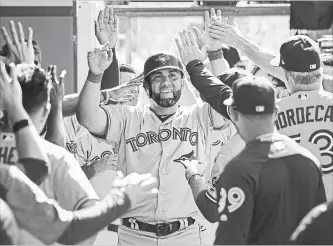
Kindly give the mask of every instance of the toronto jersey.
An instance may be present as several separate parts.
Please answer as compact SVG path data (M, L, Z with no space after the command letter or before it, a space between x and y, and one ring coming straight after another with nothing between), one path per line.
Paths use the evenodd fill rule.
M333 123L333 94L323 90L316 91L304 91L295 93L288 97L284 98L278 102L279 110L275 124L279 132L292 138L304 147L310 150L321 162L325 187L328 200L332 200L333 196Z
M61 207L69 211L73 211L79 209L81 205L90 200L97 200L99 199L96 193L83 172L75 158L67 151L63 148L53 144L43 139L39 139L42 141L43 150L45 150L50 161L50 175L46 177L44 181L39 186L49 199L50 198L56 200ZM8 164L12 165L16 164L18 160L18 156L16 148L15 134L10 132L0 132L0 164ZM22 230L22 239L24 243L31 244L42 244L39 240L26 231Z
M126 176L132 172L143 173L150 173L159 180L159 192L154 199L144 200L137 208L126 213L123 217L135 217L136 219L150 223L177 220L177 219L187 217L195 217L199 214L189 186L185 178L185 171L184 167L173 161L185 154L194 151L194 156L207 164L204 168L206 177L210 177L214 158L212 152L218 153L218 151L212 151L212 143L216 141L212 136L214 131L211 112L211 108L208 104L204 103L187 107L179 107L174 115L162 122L149 107L149 105L137 106L136 107L116 105L110 105L103 107L107 115L108 123L108 129L105 139L110 144L119 146L118 161L118 167ZM223 126L220 131L226 131ZM226 124L231 125L227 120ZM225 138L221 142L226 142Z

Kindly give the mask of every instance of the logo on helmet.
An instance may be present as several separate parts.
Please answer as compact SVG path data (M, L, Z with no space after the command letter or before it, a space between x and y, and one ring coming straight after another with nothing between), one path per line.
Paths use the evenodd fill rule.
M157 56L156 61L158 61L164 65L166 64L166 62L170 60L170 57L167 55L162 55L158 57Z

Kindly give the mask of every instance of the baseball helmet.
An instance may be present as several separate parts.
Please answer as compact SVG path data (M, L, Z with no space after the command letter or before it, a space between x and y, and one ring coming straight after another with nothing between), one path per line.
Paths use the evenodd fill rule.
M184 74L184 67L180 59L175 56L171 54L165 53L158 53L154 55L149 57L146 61L144 65L144 74L143 72L144 78L144 82L143 84L145 88L149 90L149 96L151 97L152 93L149 84L148 76L154 72L155 72L162 69L175 69L181 72L183 78Z

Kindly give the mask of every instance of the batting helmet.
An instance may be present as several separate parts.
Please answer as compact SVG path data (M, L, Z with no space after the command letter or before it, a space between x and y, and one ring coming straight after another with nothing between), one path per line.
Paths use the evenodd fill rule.
M151 88L149 85L149 80L147 79L150 74L157 71L162 69L166 69L170 68L171 69L175 69L181 72L183 78L184 74L184 67L181 61L175 56L170 54L164 53L157 53L147 59L144 65L144 87L149 90L149 96L151 97L152 95Z

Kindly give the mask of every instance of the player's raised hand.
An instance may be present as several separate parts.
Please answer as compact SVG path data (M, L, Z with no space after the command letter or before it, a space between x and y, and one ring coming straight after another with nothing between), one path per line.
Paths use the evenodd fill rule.
M95 21L95 35L101 45L103 45L107 42L109 42L112 49L113 48L115 47L118 40L118 22L119 24L118 18L114 13L114 9L109 6L106 6L105 9L100 11L98 17L97 21Z
M179 38L176 38L176 42L180 55L181 58L185 66L190 62L194 60L198 60L202 61L206 58L206 54L208 47L207 45L203 46L204 47L200 50L197 43L194 35L192 31L190 30L186 30L186 29L179 33Z
M8 74L6 70L5 64L4 62L0 60L0 108L1 108L8 111L9 112L18 106L22 106L22 90L17 78L17 70L14 63L9 64L10 70L10 74Z
M33 32L32 28L28 27L28 38L26 43L23 28L21 22L18 22L18 34L17 32L14 21L10 21L10 30L12 38L8 35L7 31L4 26L1 29L2 34L8 46L9 50L9 54L7 58L7 63L13 62L16 64L23 63L34 64L34 53L32 41L33 39Z
M222 10L217 10L216 12L214 8L212 8L209 14L209 11L205 11L204 34L196 27L193 28L195 34L197 39L197 41L199 48L201 48L205 45L208 45L208 50L217 50L221 49L222 45L221 41L211 36L208 30L211 25L216 23L223 24L227 23L228 19L226 18L222 18L221 11Z
M141 85L143 81L143 75L141 75L125 83L111 89L102 90L101 93L102 94L104 103L106 103L110 100L121 103L124 103L132 100L139 95L139 89L138 89Z
M157 192L158 183L156 178L149 173L148 174L144 174L132 173L125 177L123 175L121 172L118 172L118 177L112 184L113 188L118 189L126 194L131 202L131 208L133 209L143 201L151 197L156 196Z
M218 23L211 24L208 29L208 31L211 37L220 40L221 44L225 43L226 44L232 46L234 46L239 40L242 36L242 35L236 23L231 25L226 23L220 23L216 22Z
M88 62L89 70L94 74L99 74L104 73L105 70L109 67L112 62L113 58L113 54L112 49L109 43L107 42L101 47L95 47L93 51L88 52Z
M52 89L50 95L50 101L52 108L58 108L62 106L63 101L65 92L64 91L64 78L67 72L64 70L62 71L58 81L57 74L57 66L55 65L51 65L48 67L48 71L52 84Z

